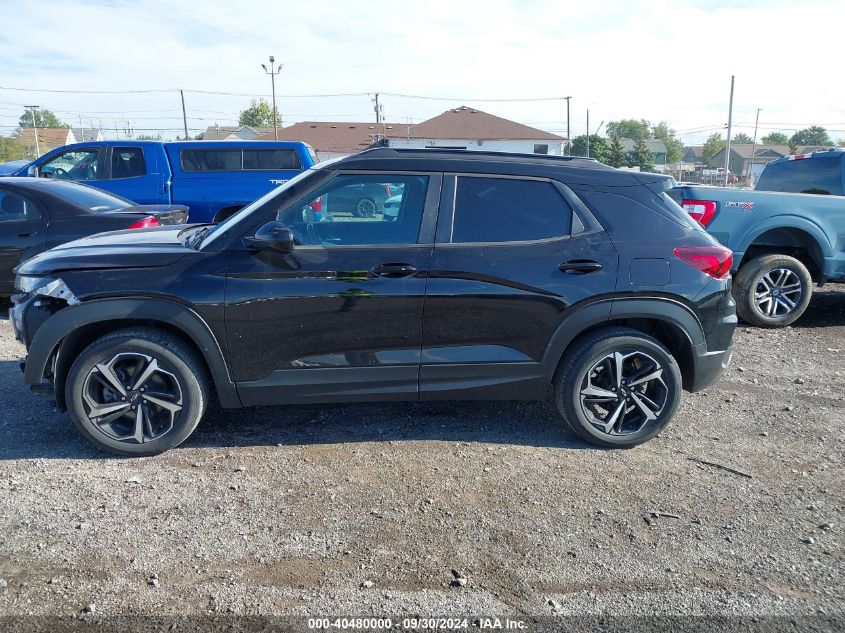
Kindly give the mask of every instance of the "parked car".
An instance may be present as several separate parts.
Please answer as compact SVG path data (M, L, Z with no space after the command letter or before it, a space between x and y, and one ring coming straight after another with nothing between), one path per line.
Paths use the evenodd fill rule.
M731 255L664 193L673 181L662 175L619 171L585 158L382 148L369 150L303 173L219 225L118 232L79 240L39 255L19 267L11 318L17 336L28 348L23 379L37 392L53 395L84 436L102 448L130 455L151 455L179 445L193 432L214 392L222 407L346 401L473 399L545 399L550 392L564 423L585 440L606 447L632 447L654 437L672 419L683 389L697 391L715 382L729 362L736 318L729 290ZM396 217L314 219L309 202L384 182L403 192Z
M29 257L63 243L96 233L125 229L134 229L185 223L187 216L187 208L179 205L137 205L126 199L84 185L28 178L11 177L0 179L0 296L7 296L13 291L14 267Z
M6 176L13 175L18 172L22 168L28 165L30 161L24 159L20 160L16 160L0 163L0 176Z
M766 165L755 191L705 187L680 187L672 190L671 195L720 242L734 252L733 266L736 273L733 286L739 316L748 323L763 327L781 327L791 324L803 314L810 302L814 283L845 280L845 181L845 150L838 149L781 158Z
M309 145L297 142L255 141L227 141L163 142L125 140L88 142L61 147L18 169L16 175L31 176L84 183L119 195L141 204L181 204L189 207L190 221L197 223L219 222L287 180L316 163L316 156Z

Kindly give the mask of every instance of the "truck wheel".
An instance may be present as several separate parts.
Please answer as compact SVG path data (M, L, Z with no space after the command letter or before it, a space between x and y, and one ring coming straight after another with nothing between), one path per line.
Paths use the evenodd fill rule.
M70 416L81 434L98 447L117 454L137 456L155 455L181 444L198 425L208 402L208 389L205 369L192 350L176 337L156 330L143 328L127 328L110 333L95 341L80 354L71 367L66 381L65 394Z
M589 334L572 345L563 356L554 385L555 404L564 422L574 434L595 445L612 448L629 448L643 443L657 435L671 420L679 404L682 387L681 375L677 363L668 350L657 340L637 330L625 328L608 328Z
M242 207L228 207L220 210L215 216L213 220L215 224L222 222L230 217L239 211Z
M361 198L356 203L354 209L354 216L363 217L367 218L372 217L376 214L377 210L376 202L370 198Z
M759 327L783 327L792 323L800 317L806 309L812 296L812 279L808 270L799 260L789 256L777 254L758 256L742 265L735 277L733 291L739 317L746 322Z

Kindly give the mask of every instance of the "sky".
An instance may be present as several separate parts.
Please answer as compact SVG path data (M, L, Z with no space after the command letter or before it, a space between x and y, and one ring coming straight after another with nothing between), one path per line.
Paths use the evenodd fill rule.
M818 123L829 129L833 139L845 138L845 83L838 78L842 46L839 34L845 21L845 1L678 0L575 2L559 0L289 1L63 0L59 2L4 0L0 53L0 134L11 134L26 103L54 110L65 122L121 129L128 127L173 138L182 127L179 89L184 89L189 128L193 134L215 124L232 125L253 96L270 96L270 78L261 68L271 54L284 65L276 80L277 103L285 125L298 121L374 121L371 95L379 91L388 122L419 122L463 104L556 133L566 133L566 103L561 97L570 96L572 137L585 133L588 107L592 133L605 122L627 118L667 121L687 145L699 142L727 124L731 75L736 75L733 129L753 135L755 114L760 107L760 136L775 130L787 133Z

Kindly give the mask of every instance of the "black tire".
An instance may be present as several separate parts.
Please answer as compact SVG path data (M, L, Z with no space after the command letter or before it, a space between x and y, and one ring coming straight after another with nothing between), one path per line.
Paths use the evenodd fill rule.
M357 200L353 208L353 214L357 217L373 217L378 212L378 204L371 198L366 197Z
M213 223L217 224L227 219L242 209L244 207L230 207L219 210L213 219Z
M75 360L67 376L65 394L70 416L80 433L98 447L113 453L135 456L155 455L177 446L190 436L200 421L208 402L208 380L205 366L188 346L178 338L162 331L144 328L126 328L109 333L89 345ZM151 361L146 359L156 359L155 369L151 369L144 388L126 389L142 378ZM99 425L88 416L94 411L90 403L103 406ZM124 432L137 433L139 427L143 427L142 442L124 436ZM106 373L119 380L121 389L126 395L122 396ZM139 403L124 411L124 401ZM143 423L136 426L136 415L140 412ZM152 404L154 399L170 408ZM112 416L118 416L115 421L106 423ZM117 410L106 414L108 407ZM108 365L108 372L100 370Z
M754 258L743 264L735 276L733 287L733 295L736 303L738 316L744 321L755 326L773 328L784 327L794 322L804 313L812 297L813 285L811 276L805 265L797 259L786 255L770 254ZM783 284L775 289L772 284L783 278ZM778 271L789 271L785 275ZM772 296L775 292L780 294Z
M555 405L565 424L574 434L595 445L611 448L630 448L643 443L657 435L671 420L679 404L682 387L681 375L677 363L671 354L659 341L637 330L626 328L607 328L586 335L572 344L563 356L553 385ZM619 417L608 433L594 422L599 416L588 417L588 406L582 403L582 391L592 387L617 399L603 398L602 405L608 410L605 419L609 424L614 412L619 408ZM604 390L600 383L609 377L614 367L599 363L618 352L622 355L623 379L619 388L612 387L617 381L611 381ZM657 378L639 384L633 389L625 385L659 369L663 369ZM642 407L649 409L654 419L647 418ZM589 401L591 406L597 406L594 399ZM658 366L650 370L652 361ZM624 372L626 366L631 373Z

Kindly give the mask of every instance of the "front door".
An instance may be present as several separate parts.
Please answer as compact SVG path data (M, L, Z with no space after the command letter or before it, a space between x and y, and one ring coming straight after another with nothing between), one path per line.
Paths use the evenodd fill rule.
M547 179L468 175L445 176L435 247L426 294L420 380L420 399L440 399L454 396L510 399L541 398L548 387L548 367L544 355L552 336L578 302L609 297L615 288L618 254L605 233L585 225L574 209L574 196L558 182Z
M32 200L0 186L0 294L9 294L13 291L14 281L13 268L24 259L41 251L44 247L46 236L46 218Z
M248 246L234 245L228 269L225 315L229 356L244 405L343 400L406 399L418 393L423 303L440 189L440 175L415 173L342 173L335 175L295 201L257 213L257 221L244 236L250 236L267 221L277 219L292 229L297 243L291 254L249 250Z

